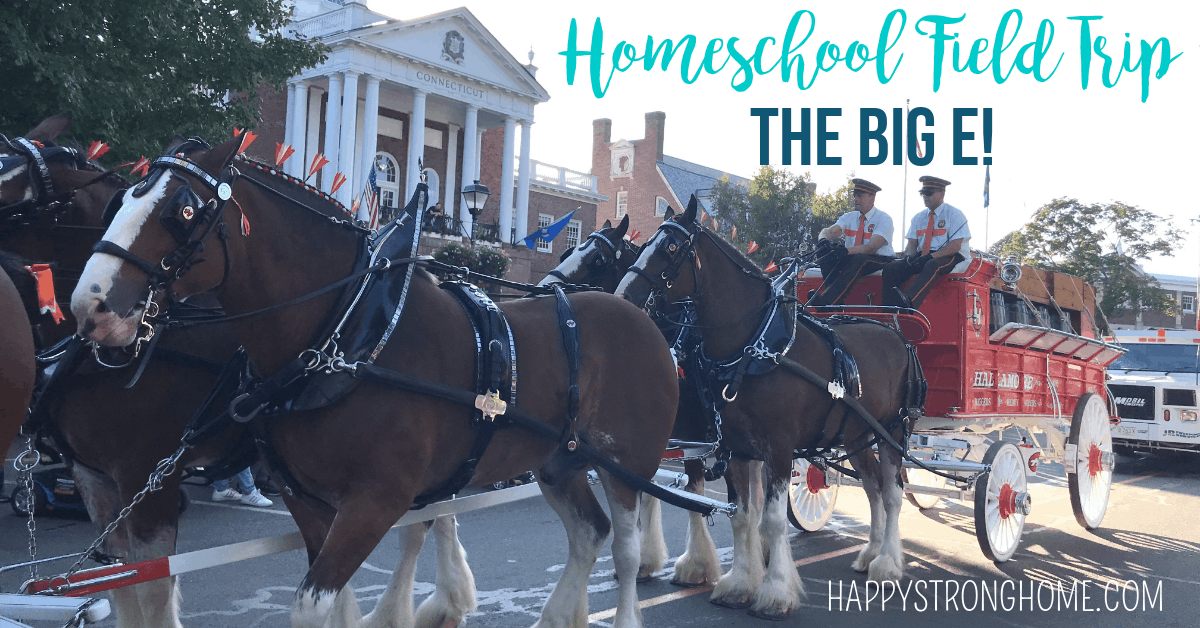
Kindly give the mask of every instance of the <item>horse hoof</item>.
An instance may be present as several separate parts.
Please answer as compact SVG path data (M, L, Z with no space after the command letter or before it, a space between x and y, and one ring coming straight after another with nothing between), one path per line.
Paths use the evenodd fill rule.
M677 586L687 588L697 588L702 587L706 585L706 581L696 582L691 582L684 580L671 579L671 584Z
M641 575L640 573L636 579L637 584L641 584L646 583L655 580L653 573L646 575Z
M709 601L714 604L721 607L738 610L745 609L751 606L752 601L748 599L744 600L733 600L722 598L711 598Z
M763 609L761 610L753 608L747 612L752 616L760 619L764 619L774 621L785 621L790 615L790 610L779 611L775 609Z

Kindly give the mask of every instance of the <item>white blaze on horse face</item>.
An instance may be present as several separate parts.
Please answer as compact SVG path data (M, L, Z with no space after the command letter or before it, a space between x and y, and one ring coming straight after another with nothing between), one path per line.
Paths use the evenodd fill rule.
M29 169L27 165L23 164L17 167L0 172L0 186L4 185L18 176L23 174ZM24 196L20 199L9 202L17 202L31 199L33 196L33 190L32 186L26 186Z
M583 246L577 248L562 262L556 267L565 277L574 277L574 273L578 272L581 267L583 260L591 249L596 245L594 241L589 239ZM544 286L562 282L559 277L552 275L548 275L537 285Z
M130 248L146 222L166 193L166 188L172 177L166 174L159 177L153 188L138 198L130 195L131 189L124 192L123 203L105 234L104 239L126 249ZM87 263L72 298L72 310L81 321L81 312L86 315L93 299L107 297L124 262L121 258L102 253L94 253ZM98 290L92 288L97 285Z

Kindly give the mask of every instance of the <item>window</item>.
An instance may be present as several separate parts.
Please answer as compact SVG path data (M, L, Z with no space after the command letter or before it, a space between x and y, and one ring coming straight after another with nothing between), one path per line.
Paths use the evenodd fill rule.
M622 191L617 193L616 210L616 218L620 219L627 215L628 193L627 191Z
M566 235L565 244L568 249L572 249L579 246L581 233L581 221L575 220L570 220L565 229Z
M655 212L655 217L664 217L669 204L667 200L661 197L656 197Z
M553 253L553 248L551 242L538 238L535 245L536 251L546 253ZM554 217L546 214L539 214L538 221L538 228L540 229L550 226L554 221Z
M378 152L376 158L376 167L383 166L376 175L376 181L380 189L380 208L396 208L399 194L398 171L397 162L393 156L386 152ZM389 212L383 215L390 215Z
M1183 311L1188 312L1193 312L1195 309L1195 297L1192 295L1183 295L1181 299L1181 304Z

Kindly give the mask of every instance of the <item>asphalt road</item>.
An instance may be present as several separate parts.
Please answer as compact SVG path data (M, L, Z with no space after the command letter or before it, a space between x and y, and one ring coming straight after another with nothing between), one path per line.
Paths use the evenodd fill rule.
M1200 619L1200 457L1167 460L1151 457L1120 457L1107 516L1100 531L1088 532L1075 523L1060 465L1043 465L1032 491L1034 504L1020 547L1011 561L998 566L983 558L975 537L972 511L967 504L946 501L924 512L905 502L901 523L907 562L907 601L894 592L882 610L878 590L867 608L865 578L848 565L867 534L868 506L861 489L843 488L831 523L819 533L793 532L790 543L808 594L806 602L784 625L923 627L933 621L951 621L960 626L1196 626ZM477 580L479 611L468 619L468 625L505 628L532 625L562 569L567 539L556 516L540 497L460 516L460 535ZM295 551L186 574L182 579L184 625L193 628L240 626L287 627L292 595L305 570L304 552ZM708 590L679 588L669 584L670 564L684 550L685 514L667 507L663 512L672 560L657 580L638 587L647 627L760 626L771 623L707 603ZM192 507L183 517L179 546L181 552L294 531L291 519L280 505L268 510L209 502L209 488L191 487ZM383 591L399 556L397 532L393 530L352 579L361 607L368 612ZM40 556L82 550L96 534L90 523L82 519L42 517L38 520ZM617 595L607 548L592 573L589 600L593 626L606 626ZM1071 579L1090 580L1087 602L1080 584L1071 609L1041 609L1053 605L1044 589L1040 601L1018 600L1017 586L1028 592L1040 582L1064 582L1069 594ZM6 512L0 514L0 565L20 562L26 555L25 521ZM417 574L417 601L432 591L435 566L432 546L425 548ZM712 532L726 567L731 559L732 532L727 521L716 520ZM1000 609L979 609L975 589L996 587L1010 580L997 599ZM1124 602L1113 585L1106 600L1104 582L1135 580L1138 594L1126 592ZM24 574L0 573L0 591L13 592ZM952 588L957 606L947 611L943 600ZM724 485L718 481L710 495L722 498ZM8 472L4 496L12 489L13 472ZM1005 612L1005 595L1015 607ZM113 626L110 619L96 626Z

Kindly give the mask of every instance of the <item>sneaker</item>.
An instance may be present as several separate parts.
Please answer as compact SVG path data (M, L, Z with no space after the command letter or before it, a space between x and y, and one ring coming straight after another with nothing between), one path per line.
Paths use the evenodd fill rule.
M249 493L241 496L241 502L244 504L257 507L271 507L274 503L262 495L260 491L256 488Z
M222 491L218 491L214 489L212 496L212 501L225 501L242 499L243 497L239 492L231 488L228 488Z

